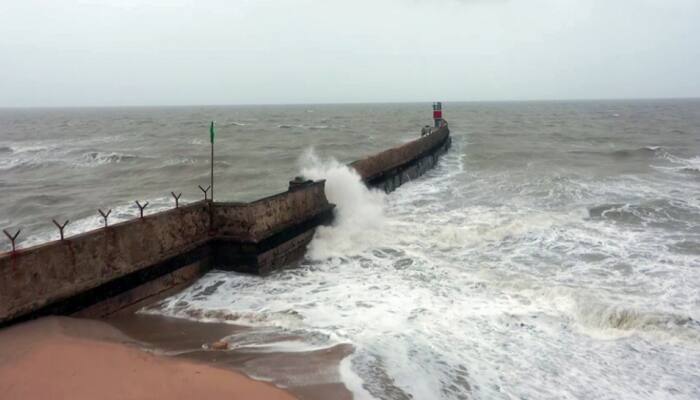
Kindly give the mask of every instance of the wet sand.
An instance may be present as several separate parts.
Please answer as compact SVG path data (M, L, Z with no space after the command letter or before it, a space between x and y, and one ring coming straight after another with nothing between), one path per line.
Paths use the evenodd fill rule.
M154 349L155 352L189 360L193 360L217 367L244 373L249 376L268 381L284 389L301 400L349 400L353 398L352 394L341 381L339 368L341 361L353 351L352 346L345 344L339 344L328 348L306 351L270 351L265 345L270 344L274 346L275 342L265 343L270 337L261 338L261 342L256 342L260 347L240 347L236 340L236 335L253 329L226 323L205 323L154 315L132 314L122 314L105 321L130 337ZM224 340L230 345L229 350L221 351L207 350L205 345ZM294 336L281 336L275 339L280 341L294 340Z
M286 400L295 398L290 394L269 384L253 380L233 371L182 358L163 357L141 350L138 342L104 322L60 317L49 317L5 329L0 332L0 392L3 399L43 400L50 399L92 400L157 399L252 399Z

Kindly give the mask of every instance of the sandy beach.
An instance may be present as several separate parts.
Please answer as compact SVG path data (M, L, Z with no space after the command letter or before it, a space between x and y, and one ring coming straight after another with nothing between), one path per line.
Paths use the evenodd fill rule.
M75 400L88 399L189 399L197 398L210 399L294 399L295 397L269 384L256 381L235 372L179 358L161 357L139 349L136 342L116 329L102 322L59 317L50 317L26 323L0 331L0 392L4 399L71 399Z

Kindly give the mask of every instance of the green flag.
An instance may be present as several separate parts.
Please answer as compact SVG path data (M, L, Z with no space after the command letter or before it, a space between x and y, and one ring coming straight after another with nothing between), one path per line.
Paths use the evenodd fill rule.
M210 139L212 144L214 143L215 135L215 128L214 126L215 122L213 121L211 121L210 130Z

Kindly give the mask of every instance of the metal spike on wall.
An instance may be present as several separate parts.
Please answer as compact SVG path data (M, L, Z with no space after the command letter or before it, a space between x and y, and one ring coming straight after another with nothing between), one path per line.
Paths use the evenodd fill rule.
M58 223L55 219L52 219L52 221L57 228L59 229L60 235L60 240L63 241L64 239L64 230L67 225L70 221L68 220L65 221L62 225Z
M99 214L102 216L104 223L104 227L107 228L108 226L108 218L112 211L112 209L109 209L106 213L104 212L100 209L98 209Z
M11 242L12 246L12 253L15 253L16 251L16 240L20 233L21 233L21 229L18 229L16 233L13 235L10 234L7 230L3 230L3 232L8 238Z
M211 186L212 185L206 187L206 189L204 188L200 185L198 185L199 189L204 193L204 199L205 201L208 200L208 191L210 190Z
M140 211L140 217L142 220L144 216L143 213L145 208L148 207L149 203L149 202L144 203L146 204L141 205L141 204L139 201L135 201L135 203L138 207Z
M179 200L182 194L183 193L179 193L177 196L174 192L171 192L171 194L175 201L175 204L176 208L179 208Z

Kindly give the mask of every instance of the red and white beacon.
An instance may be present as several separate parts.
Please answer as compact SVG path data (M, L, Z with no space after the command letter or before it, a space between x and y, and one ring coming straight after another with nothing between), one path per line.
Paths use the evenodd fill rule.
M434 127L437 128L441 127L443 122L442 111L442 103L440 102L434 102L433 105L433 111Z

